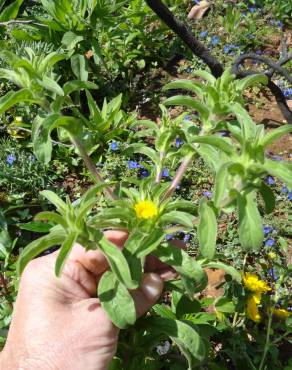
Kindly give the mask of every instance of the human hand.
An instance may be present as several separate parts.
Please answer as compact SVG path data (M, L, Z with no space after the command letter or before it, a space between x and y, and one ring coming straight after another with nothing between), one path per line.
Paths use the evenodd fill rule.
M65 266L61 278L57 278L54 273L54 268L57 252L34 260L29 263L22 275L12 321L6 345L0 357L0 370L77 370L81 369L92 370L103 370L107 369L116 351L119 330L111 322L102 308L96 294L99 279L109 266L106 259L100 251L86 251L81 245L75 245ZM150 259L146 265L146 273L140 288L131 292L136 305L137 316L141 316L150 309L162 293L163 285L163 280L172 274L167 267L154 259ZM121 248L127 239L127 233L120 231L110 231L105 233L106 238Z

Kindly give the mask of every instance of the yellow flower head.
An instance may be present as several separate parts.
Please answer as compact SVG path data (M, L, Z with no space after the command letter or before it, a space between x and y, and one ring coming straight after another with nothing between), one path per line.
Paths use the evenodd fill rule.
M246 289L247 289L252 292L257 293L264 293L270 290L272 290L271 289L268 284L264 281L259 279L257 275L256 274L248 273L244 273L243 276L243 283Z
M134 209L136 213L137 218L142 219L149 219L153 217L158 215L158 209L154 202L153 202L149 200L143 200L145 201L140 201L134 205Z
M268 254L268 258L272 260L276 258L277 257L276 253L272 252L269 252Z
M257 304L259 303L259 299L257 295L252 295L248 298L247 303L246 313L248 318L257 323L261 321L261 317Z
M291 314L292 313L284 309L274 309L273 312L273 314L277 317L281 319L285 319L289 317Z

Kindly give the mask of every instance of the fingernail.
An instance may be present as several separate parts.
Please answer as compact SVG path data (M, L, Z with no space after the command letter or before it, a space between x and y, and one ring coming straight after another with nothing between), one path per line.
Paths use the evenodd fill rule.
M163 282L160 277L156 274L152 273L147 273L149 274L145 274L143 279L142 286L142 290L145 295L149 300L154 301L158 299L162 292L163 288Z

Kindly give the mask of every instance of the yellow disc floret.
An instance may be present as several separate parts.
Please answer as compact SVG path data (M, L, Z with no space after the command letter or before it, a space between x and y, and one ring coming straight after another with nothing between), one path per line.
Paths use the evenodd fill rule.
M243 283L246 289L252 292L257 293L264 293L271 290L271 289L268 284L264 281L259 279L257 275L256 274L248 273L244 273L243 276Z
M140 201L134 205L134 209L136 213L137 218L140 219L149 219L154 217L158 215L158 209L154 202L153 202L149 200L142 200L144 201Z
M273 314L277 317L281 319L285 319L289 317L290 317L291 313L292 312L286 311L288 310L284 309L278 308L280 309L275 309L273 310Z

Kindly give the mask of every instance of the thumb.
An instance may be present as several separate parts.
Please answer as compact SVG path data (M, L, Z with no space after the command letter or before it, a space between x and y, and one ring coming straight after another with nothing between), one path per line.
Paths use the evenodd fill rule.
M163 282L159 275L152 273L146 273L143 278L142 283L139 289L131 291L131 294L134 300L136 308L137 316L138 317L142 316L145 313L154 305L161 295L163 290Z

